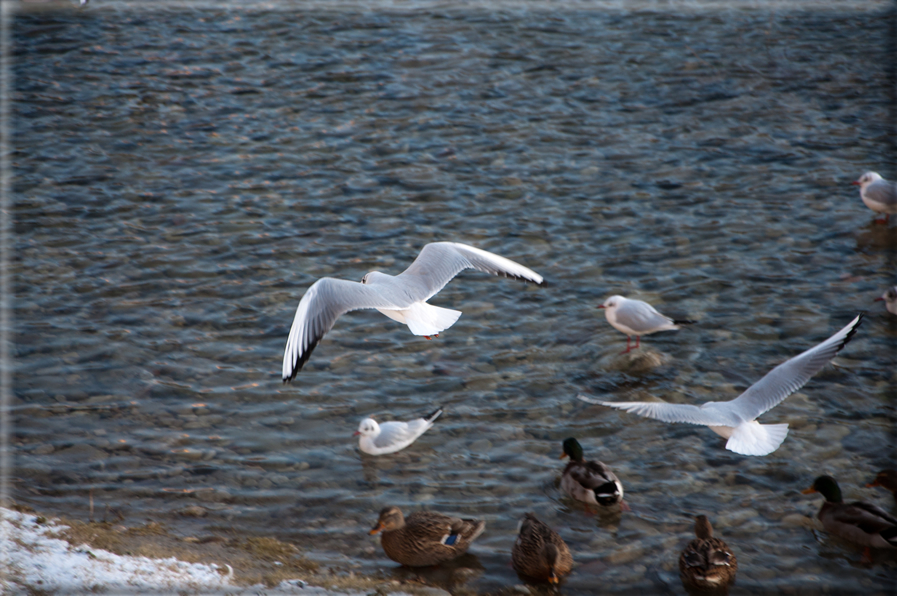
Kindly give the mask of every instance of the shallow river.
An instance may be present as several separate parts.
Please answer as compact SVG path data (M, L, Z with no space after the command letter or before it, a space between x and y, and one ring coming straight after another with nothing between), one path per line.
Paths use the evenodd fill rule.
M883 551L863 565L861 549L830 536L812 519L823 499L799 494L822 472L836 476L846 496L895 507L886 491L863 488L880 468L895 467L897 319L872 300L896 280L897 226L876 225L851 182L868 169L894 179L895 104L887 83L893 58L893 5L887 2L504 2L480 8L471 3L204 3L144 5L94 0L85 9L23 11L15 18L14 193L15 259L14 498L43 511L87 519L91 491L97 511L115 507L132 523L152 518L182 533L275 534L326 564L363 572L406 575L366 532L386 504L482 517L488 528L459 567L423 572L433 584L485 592L520 583L509 563L518 517L530 510L561 531L578 563L563 592L682 593L676 563L697 513L706 513L740 559L735 594L893 591L897 555ZM295 308L306 289L324 275L359 281L370 269L399 274L426 242L462 241L516 260L546 276L545 288L467 270L430 301L465 313L455 325L430 342L372 310L341 317L292 384L281 384L280 362ZM707 428L664 424L575 400L579 392L618 401L657 398L686 403L733 398L777 364L825 339L864 309L870 313L840 357L760 421L792 425L783 446L768 457L739 457ZM561 441L570 435L615 469L624 484L629 513L591 517L559 492ZM646 337L636 359L621 358L626 336L612 329L597 306L612 293L640 298L699 325ZM362 417L409 418L438 406L446 414L415 445L393 456L362 457L351 435Z

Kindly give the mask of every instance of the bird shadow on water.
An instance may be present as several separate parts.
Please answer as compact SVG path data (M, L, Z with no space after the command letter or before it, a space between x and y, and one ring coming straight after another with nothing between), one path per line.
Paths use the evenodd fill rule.
M403 565L393 568L390 574L392 578L401 582L414 581L419 581L423 584L437 586L453 593L459 588L473 579L482 576L486 569L475 554L466 553L455 559L434 566L422 567L408 567Z
M858 230L856 236L856 242L857 250L866 254L897 250L897 226L880 224L870 220L870 222Z

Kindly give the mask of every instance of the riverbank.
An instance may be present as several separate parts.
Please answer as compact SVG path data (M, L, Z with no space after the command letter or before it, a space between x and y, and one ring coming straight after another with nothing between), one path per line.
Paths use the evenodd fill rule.
M213 535L179 537L156 521L140 525L126 525L117 521L84 522L43 516L26 506L15 505L10 509L0 507L0 585L4 594L70 594L90 592L98 594L138 593L226 594L299 594L319 596L346 596L369 593L426 596L449 596L447 591L409 581L359 576L351 571L322 567L309 560L297 547L269 537L228 537Z

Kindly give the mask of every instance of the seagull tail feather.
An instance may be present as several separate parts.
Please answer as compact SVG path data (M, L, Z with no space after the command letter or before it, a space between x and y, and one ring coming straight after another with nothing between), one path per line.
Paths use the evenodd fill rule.
M753 421L742 424L735 428L726 445L727 449L739 454L757 456L766 455L773 452L782 444L788 433L788 424L762 425Z
M403 311L405 322L414 335L433 336L452 326L462 314L460 311L443 308L424 303L416 303Z

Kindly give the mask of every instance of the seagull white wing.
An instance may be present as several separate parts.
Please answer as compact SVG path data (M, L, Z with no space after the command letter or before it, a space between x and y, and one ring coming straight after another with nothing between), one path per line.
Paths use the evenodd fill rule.
M864 189L865 196L870 200L888 207L897 207L897 184L882 180L878 182L871 184Z
M544 285L543 277L532 270L501 256L464 244L449 242L438 242L425 245L415 260L406 270L396 277L397 281L407 283L409 287L420 288L425 294L416 298L425 301L436 294L461 271L470 268L496 275L509 277Z
M577 398L584 402L616 408L645 417L654 419L669 423L685 423L708 426L729 426L734 423L730 418L717 411L711 411L704 407L710 404L718 404L718 402L709 402L701 407L689 404L674 404L663 402L608 402L589 398L583 395L578 395Z
M380 424L380 434L375 437L373 443L378 448L384 448L412 441L420 434L420 425L414 425L401 421L388 421ZM420 422L425 424L423 420L416 420L415 422Z
M315 346L332 327L337 318L344 313L357 309L374 308L394 309L408 306L398 305L383 296L376 289L357 282L328 278L322 278L313 284L302 298L297 308L285 349L282 372L283 381L287 382L293 379L308 359Z
M799 389L840 351L853 337L861 323L863 317L862 313L842 329L825 341L779 365L730 403L736 413L746 420L753 420L762 414L780 403L791 394Z
M673 324L673 320L658 312L650 305L644 302L636 300L626 300L616 311L616 321L622 324L637 332L646 332L657 329L659 327Z

